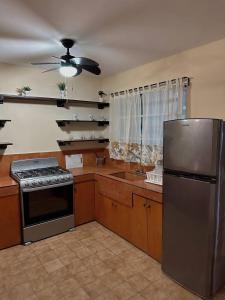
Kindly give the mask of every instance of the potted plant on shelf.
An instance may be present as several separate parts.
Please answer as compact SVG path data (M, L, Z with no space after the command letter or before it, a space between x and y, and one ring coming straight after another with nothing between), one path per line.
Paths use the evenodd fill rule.
M67 91L65 82L59 82L57 85L60 92L60 95L62 99L65 99L67 95L66 94Z
M32 89L28 86L24 86L23 88L25 97L26 96L29 96L31 92Z
M19 96L29 96L32 89L28 86L25 86L21 88L17 88L17 92Z
M99 91L98 93L99 97L99 101L101 102L105 102L105 96L108 95L103 92L104 91Z

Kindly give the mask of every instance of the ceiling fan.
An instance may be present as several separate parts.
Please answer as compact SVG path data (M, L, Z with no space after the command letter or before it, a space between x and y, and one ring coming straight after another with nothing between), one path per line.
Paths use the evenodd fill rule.
M47 70L43 71L43 73L52 71L57 70L59 70L60 74L64 76L65 77L73 77L77 76L81 73L83 69L96 75L100 75L101 71L99 67L99 64L93 60L90 59L85 57L76 57L70 54L70 48L71 48L75 45L75 40L69 39L63 39L59 42L61 42L63 46L67 49L66 54L61 56L62 57L51 56L53 57L60 60L60 62L50 62L32 63L32 65L55 65L55 67Z

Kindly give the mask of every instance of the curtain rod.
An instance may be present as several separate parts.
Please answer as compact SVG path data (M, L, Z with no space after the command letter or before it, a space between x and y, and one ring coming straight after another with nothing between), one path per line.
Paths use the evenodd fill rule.
M158 83L155 83L136 88L124 90L117 92L111 93L112 98L114 95L116 96L120 94L124 94L126 92L130 92L130 93L134 91L142 90L150 88L154 88L158 86L162 86L169 82L174 83L176 83L177 80L182 80L182 82L184 85L185 86L189 86L191 78L185 76L185 77L174 79L166 81L162 81Z

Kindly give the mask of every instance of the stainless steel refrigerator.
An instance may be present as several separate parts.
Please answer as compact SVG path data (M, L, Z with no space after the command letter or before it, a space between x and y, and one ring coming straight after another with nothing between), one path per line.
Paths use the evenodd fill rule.
M205 299L210 298L219 288L225 284L225 135L225 124L222 120L214 119L184 119L164 122L163 195L163 246L162 269L166 274L186 288Z

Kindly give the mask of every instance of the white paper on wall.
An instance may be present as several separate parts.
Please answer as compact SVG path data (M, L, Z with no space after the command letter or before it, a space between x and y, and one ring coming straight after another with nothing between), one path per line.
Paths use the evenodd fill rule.
M76 168L83 167L83 155L81 154L74 154L72 155L67 155L65 156L66 164L66 168L68 169L72 168Z

